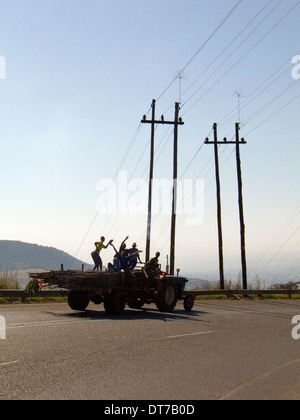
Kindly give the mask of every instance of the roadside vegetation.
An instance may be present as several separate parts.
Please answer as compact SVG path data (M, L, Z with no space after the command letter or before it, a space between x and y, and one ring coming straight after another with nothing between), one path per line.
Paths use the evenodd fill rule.
M1 272L0 275L0 289L9 289L18 290L21 288L20 287L16 274L9 273L8 271L4 272Z
M299 294L293 294L290 296L287 294L267 294L249 295L246 297L242 295L236 294L228 296L220 294L221 295L216 295L198 296L195 300L229 299L270 299L300 299L300 282L291 282L280 284L275 284L267 288L260 278L257 275L256 281L249 286L249 290L253 290L257 291L264 290L273 291L284 290L291 291L299 290ZM235 283L230 280L225 280L225 290L232 290L236 291L242 289L241 281L238 277L238 279ZM201 288L194 290L209 291L219 290L221 288L214 283L207 282L207 284L204 284Z
M6 289L13 290L20 290L20 285L16 274L12 274L11 272L6 271L4 272L0 272L0 290L8 290ZM0 296L0 304L7 303L13 303L17 300L14 298L1 298Z
M63 302L67 302L67 299L63 297L37 297L39 289L39 283L35 280L31 280L28 284L26 288L26 292L30 296L25 299L25 303L38 303ZM22 289L17 278L17 275L7 271L0 273L0 290L20 290ZM18 304L22 303L22 299L14 297L0 297L0 304L7 304L14 303Z

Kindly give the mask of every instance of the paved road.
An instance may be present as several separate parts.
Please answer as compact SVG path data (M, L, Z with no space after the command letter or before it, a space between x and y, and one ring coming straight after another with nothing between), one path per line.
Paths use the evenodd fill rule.
M65 304L17 305L0 306L0 314L6 318L7 328L6 340L0 340L0 399L105 399L126 400L155 399L159 400L196 399L300 399L300 341L292 338L292 318L300 313L300 301L210 301L196 305L194 313L187 315L180 307L172 314L161 314L152 306L146 311L127 310L122 317L107 317L102 308L91 305L87 313L75 313Z

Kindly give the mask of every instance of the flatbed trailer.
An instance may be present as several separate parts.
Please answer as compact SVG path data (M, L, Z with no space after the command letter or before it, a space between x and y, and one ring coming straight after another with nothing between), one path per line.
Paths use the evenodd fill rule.
M185 290L188 280L183 277L167 275L158 273L149 279L141 268L133 271L126 270L101 272L89 271L85 272L81 271L53 271L41 273L29 273L30 278L38 280L42 282L44 286L55 286L69 290L68 297L68 302L71 309L81 311L85 311L91 301L96 304L104 304L106 312L111 315L122 313L127 305L133 309L141 309L147 304L155 303L158 309L162 312L172 312L175 308L178 301L183 301L185 310L191 311L194 305L194 297Z

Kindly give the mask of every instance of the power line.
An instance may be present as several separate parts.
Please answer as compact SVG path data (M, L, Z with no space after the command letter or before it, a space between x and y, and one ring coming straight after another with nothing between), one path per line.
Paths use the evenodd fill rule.
M276 82L284 75L288 72L290 72L290 68L291 58L289 57L290 58L274 72L251 93L247 96L247 98L242 101L240 105L242 105L246 102L246 105L241 107L241 111L245 109L256 99L271 86ZM235 107L235 108L219 121L219 126L221 126L225 124L231 120L232 116L236 113L237 109L237 107ZM287 65L288 63L288 69L286 69L278 76L272 81L271 82L270 81L281 69ZM268 81L269 83L270 82L265 88L260 91L257 95L252 98L253 95L263 87ZM293 56L299 54L300 50L293 55ZM253 99L249 100L251 98Z
M261 262L266 256L277 242L279 239L287 230L296 219L300 212L300 209L298 205L297 208L293 210L292 214L291 215L288 219L278 230L274 236L273 236L268 245L263 248L259 253L260 257L253 263L253 267L251 268L250 273L257 269L258 266Z
M269 275L271 276L287 259L294 251L300 243L300 241L298 241L292 248L288 253L281 261L273 270Z
M158 234L155 238L153 242L156 243L158 240L158 238L161 238L163 233L167 228L169 223L167 222L161 229ZM203 143L196 153L187 167L182 176L184 176L191 165L194 161L198 153L199 153L203 146ZM274 114L263 122L267 121L275 115L277 114L288 105L293 101L299 97L300 97L300 95L297 95L294 99L287 104L282 107ZM213 160L213 155L203 168L198 176L198 178L204 173L207 167L212 160ZM205 173L204 178L206 178L209 173L210 173L214 166L214 164L212 164L208 171ZM222 168L232 155L234 153L234 149L226 159L226 161L222 164L221 168ZM212 184L214 180L214 176L207 186L206 184L205 193L207 190ZM248 132L247 136L263 124L262 122L261 124L254 129L249 133ZM181 228L180 227L184 221L184 219L182 222L178 224L178 228ZM257 114L253 119L257 118Z
M211 165L211 163L214 159L214 153L212 153L211 157L203 167L200 173L198 174L197 179L203 178L204 180L208 175L213 169L214 167L214 161ZM163 234L168 227L169 225L169 221L163 225L163 226L153 241L157 243L159 238L160 239L163 235ZM206 182L205 189L203 193L204 195L212 185L215 179L214 175L207 184ZM221 170L223 168L230 158L235 152L235 150L232 150L228 157L224 161L221 166ZM187 196L184 199L189 200L191 195L193 194L193 188L187 192ZM185 221L186 217L184 216L183 220L178 224L178 229L180 228ZM220 158L223 154L227 149L227 147L225 147L220 154ZM167 244L168 240L164 243L163 247ZM198 197L201 199L203 196ZM209 169L207 169L209 165L210 165ZM203 147L204 145L206 143L203 143Z
M239 0L237 3L229 13L222 21L212 33L208 38L201 46L188 62L185 65L182 69L171 82L158 97L157 100L158 102L175 82L178 78L178 74L182 74L195 59L204 48L209 42L216 34L225 23L238 7L242 1L243 0Z
M292 103L299 98L300 98L300 94L299 94L291 100L270 116L263 121L263 122L258 125L253 129L246 134L246 136L250 135L251 134L263 125L268 121L274 117L284 109L286 108Z
M224 65L240 48L258 29L265 21L278 7L281 4L282 0L280 0L270 12L263 19L246 37L216 69L201 85L185 102L185 106L201 89L218 71L218 70L222 69ZM223 52L227 50L233 43L244 31L250 24L245 27L244 29L229 45L217 58L213 63L223 54ZM261 11L251 22L252 23L260 14L264 9L265 9L266 5ZM207 71L205 70L198 78L197 80ZM207 68L207 69L212 66L211 65ZM185 90L188 91L189 89Z
M123 156L118 168L115 173L113 180L115 182L117 178L119 173L130 153L137 139L139 134L142 127L142 124L140 123L137 128L127 149ZM81 249L90 232L98 217L98 210L97 210L86 232L70 264L69 270L71 268ZM109 194L107 190L106 195Z
M289 237L280 247L277 252L273 255L266 265L269 265L280 252L289 241L293 238L300 228L300 226L297 227L297 228Z
M223 80L232 70L258 46L283 20L300 4L299 0L292 8L288 10L288 12L284 14L285 15L278 20L260 39L250 48L249 48L247 52L232 65L209 89L199 98L183 113L183 117L185 115L199 103L205 96ZM185 106L186 104L188 101L186 101ZM189 100L191 99L190 97Z
M150 139L149 141L145 147L142 154L138 160L137 158L137 164L131 174L129 181L133 179L133 176L136 170L149 146L150 142ZM125 214L121 222L117 228L115 230L113 234L112 233L112 229L110 229L108 236L110 237L114 237L118 231L120 231L121 228L125 222L127 215ZM170 133L169 134L170 128L168 128L161 141L157 148L156 152L159 150L162 144L165 140L168 134L169 133L167 140L169 139L172 133L173 132ZM138 178L140 179L144 179L146 173L149 169L149 164L147 164L144 169L142 173ZM167 143L166 141L165 144L162 149L156 161L158 160L164 150L165 147ZM132 191L128 198L128 200L133 196L134 192L135 191ZM142 237L142 239L137 243L141 242L144 237L144 233Z
M247 124L252 120L255 118L268 108L279 99L287 92L299 82L297 81L293 81L289 86L285 88L269 101L259 109L247 119Z
M182 93L183 95L189 91L196 83L209 69L212 66L234 43L248 28L257 18L267 7L272 1L273 0L269 0L267 4L256 14L254 18L251 19L251 20L235 37L222 51L206 68L192 83L186 90Z
M182 94L183 95L187 93L196 83L217 61L234 43L248 28L259 16L267 7L273 0L269 0L268 2L255 16L234 38L222 51L215 59L211 61L211 62L191 84ZM206 80L194 93L190 98L194 96L210 79L214 75L218 69L224 65L228 60L240 47L249 37L261 24L262 24L263 20L251 33L227 58L217 70L210 76ZM278 4L272 10L267 17L278 7L282 0L280 0ZM172 105L165 111L165 113L170 109ZM186 105L187 99L182 106Z

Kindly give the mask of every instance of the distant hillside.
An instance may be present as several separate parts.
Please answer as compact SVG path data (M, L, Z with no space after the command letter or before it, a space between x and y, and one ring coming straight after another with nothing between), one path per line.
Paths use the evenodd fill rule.
M64 269L69 269L70 266L73 260L72 256L55 248L47 247L15 241L0 240L0 271L6 271L4 270L12 271L34 269L32 268L47 270L60 270L61 264L64 264ZM72 265L72 269L81 269L83 262L79 260L75 259ZM91 267L86 265L86 269Z

